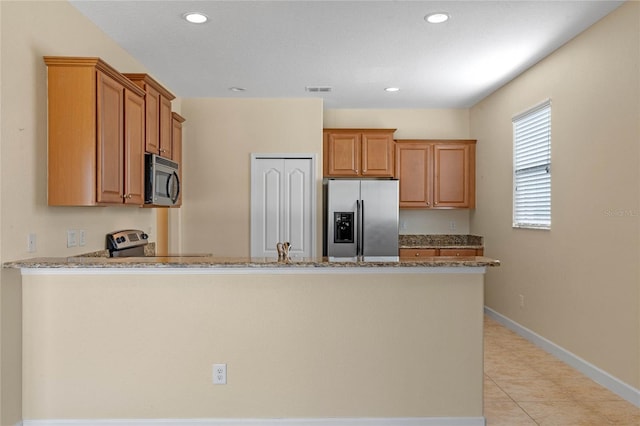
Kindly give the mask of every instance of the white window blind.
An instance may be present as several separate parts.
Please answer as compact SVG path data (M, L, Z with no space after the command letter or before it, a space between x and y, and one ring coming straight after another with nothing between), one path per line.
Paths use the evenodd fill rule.
M547 100L541 104L513 118L514 146L514 166L513 227L524 228L550 229L551 223L551 101Z

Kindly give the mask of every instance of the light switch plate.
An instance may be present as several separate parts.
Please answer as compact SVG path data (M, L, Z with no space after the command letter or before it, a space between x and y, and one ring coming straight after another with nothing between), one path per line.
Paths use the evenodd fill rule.
M67 247L74 247L78 245L77 240L77 231L75 230L68 230L67 233Z

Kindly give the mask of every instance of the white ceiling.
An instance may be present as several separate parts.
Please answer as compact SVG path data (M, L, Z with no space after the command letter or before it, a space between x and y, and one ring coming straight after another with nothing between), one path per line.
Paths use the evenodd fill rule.
M104 1L72 0L72 4L145 66L176 95L183 97L284 97L288 98L323 97L325 108L465 108L471 106L549 54L619 6L623 1L604 0L414 1L166 1ZM181 16L187 11L201 11L211 19L200 26L188 23ZM451 20L439 25L425 23L425 14L437 11L449 12ZM331 93L308 93L305 86L331 86ZM382 89L392 86L399 87L400 92L388 93ZM230 87L245 87L245 92L231 92Z

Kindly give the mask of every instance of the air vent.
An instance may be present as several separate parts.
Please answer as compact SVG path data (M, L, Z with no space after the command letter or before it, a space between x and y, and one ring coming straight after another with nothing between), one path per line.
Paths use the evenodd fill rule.
M311 92L315 93L320 92L330 92L332 91L332 87L328 86L308 86L304 88L307 92Z

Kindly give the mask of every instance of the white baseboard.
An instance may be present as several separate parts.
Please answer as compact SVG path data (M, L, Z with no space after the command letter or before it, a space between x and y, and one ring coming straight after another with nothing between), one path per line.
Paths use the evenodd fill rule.
M24 420L22 425L15 426L143 426L265 426L278 426L282 425L291 426L485 426L485 417L425 417L423 418L325 418L303 419L111 419L61 420Z
M625 383L601 369L581 358L525 327L486 306L485 311L486 315L495 320L564 362L573 367L585 375L614 393L638 407L640 407L640 390L633 387Z

